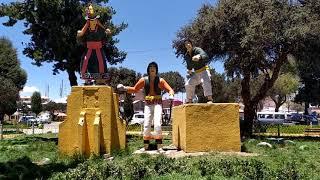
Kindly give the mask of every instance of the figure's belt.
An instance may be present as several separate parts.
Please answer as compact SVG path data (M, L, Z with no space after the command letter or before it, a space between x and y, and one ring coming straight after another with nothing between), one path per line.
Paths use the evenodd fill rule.
M145 100L148 101L158 100L162 100L162 96L161 95L158 95L154 96L145 96Z
M93 41L88 41L87 44L87 48L90 49L98 49L102 48L102 43L100 40L99 42Z
M196 73L200 73L206 70L209 70L211 68L207 65L197 70L195 70Z

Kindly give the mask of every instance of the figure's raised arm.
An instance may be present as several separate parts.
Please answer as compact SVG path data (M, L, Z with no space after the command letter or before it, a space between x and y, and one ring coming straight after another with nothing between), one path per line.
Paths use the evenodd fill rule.
M166 91L167 92L171 95L175 94L174 93L174 92L170 85L162 78L160 80L160 87L161 89Z
M126 91L128 93L135 93L137 92L144 87L144 82L145 84L144 78L141 78L135 85L134 87L126 86L124 86L121 84L118 85L117 88L119 91Z
M105 28L99 20L98 19L98 24L101 28L105 29L106 34L109 35L111 34L111 30L109 28Z
M82 29L77 32L77 37L82 37L85 33L87 30L89 25L88 20L85 25L84 25Z

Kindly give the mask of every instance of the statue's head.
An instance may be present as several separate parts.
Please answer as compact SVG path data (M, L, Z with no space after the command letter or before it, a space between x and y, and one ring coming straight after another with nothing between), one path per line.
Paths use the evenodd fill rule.
M89 6L86 8L86 12L87 18L92 19L97 18L97 16L95 14L93 5L91 3L87 5Z
M154 62L149 63L147 69L147 73L150 77L151 74L155 76L158 75L158 67L157 63L153 61Z

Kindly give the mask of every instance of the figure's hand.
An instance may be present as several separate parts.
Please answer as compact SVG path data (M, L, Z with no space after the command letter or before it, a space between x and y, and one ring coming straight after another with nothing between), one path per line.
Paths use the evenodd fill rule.
M122 84L118 84L117 86L117 90L120 92L126 92L127 90L127 88Z
M169 96L169 100L172 100L170 101L174 100L174 94L170 94Z
M105 31L106 34L109 35L111 34L111 30L107 28Z
M81 30L78 30L77 33L77 37L80 37L81 35Z
M199 53L198 55L196 55L192 57L192 61L196 61L196 62L200 60L201 57Z

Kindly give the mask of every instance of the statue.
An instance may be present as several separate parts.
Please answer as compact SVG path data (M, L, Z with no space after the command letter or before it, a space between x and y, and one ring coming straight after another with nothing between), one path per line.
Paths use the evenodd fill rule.
M94 10L92 4L89 5L86 11L87 16L86 17L86 23L81 30L77 31L77 38L84 42L87 48L86 52L81 60L80 69L81 79L84 79L86 85L90 84L93 80L96 81L96 84L106 84L109 78L107 71L106 57L104 52L102 48L106 40L107 35L111 35L111 31L103 26L99 20L99 16L94 14Z

